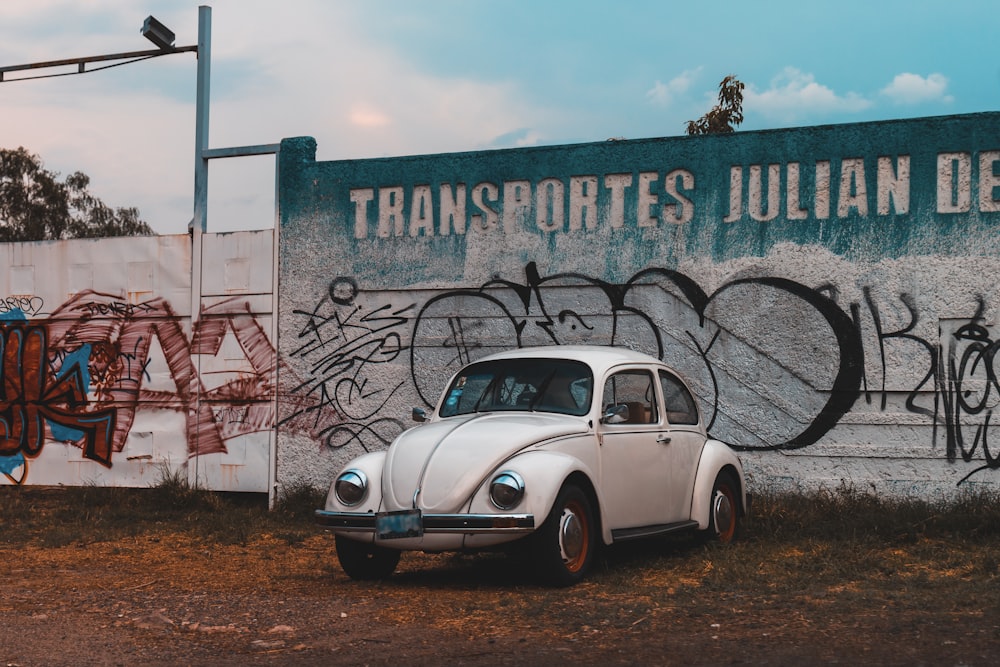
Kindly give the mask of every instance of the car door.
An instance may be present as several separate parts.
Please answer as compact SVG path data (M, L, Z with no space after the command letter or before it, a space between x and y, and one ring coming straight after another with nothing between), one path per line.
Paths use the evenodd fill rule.
M696 473L706 438L695 399L684 383L674 374L664 369L658 369L658 377L665 410L666 429L659 442L664 448L667 462L663 472L663 482L667 496L665 508L668 522L690 520L692 497Z
M610 529L615 530L662 524L668 520L667 507L670 501L670 491L664 481L669 467L670 449L661 442L666 426L653 372L647 368L623 368L607 377L603 387L602 418L599 427L602 495L606 520ZM627 415L621 410L621 406L628 406ZM617 405L620 413L614 414Z

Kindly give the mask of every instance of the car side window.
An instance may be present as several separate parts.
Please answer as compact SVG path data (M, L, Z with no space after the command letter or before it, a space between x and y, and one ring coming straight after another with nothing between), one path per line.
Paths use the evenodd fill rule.
M620 413L623 417L607 419L607 423L648 424L658 422L659 418L651 374L647 371L637 369L623 371L610 376L605 383L603 395L604 412L606 413L622 406L628 406L627 417Z
M659 374L663 394L667 419L671 424L690 425L697 425L699 418L696 404L692 395L680 380L675 376L665 371L661 370Z

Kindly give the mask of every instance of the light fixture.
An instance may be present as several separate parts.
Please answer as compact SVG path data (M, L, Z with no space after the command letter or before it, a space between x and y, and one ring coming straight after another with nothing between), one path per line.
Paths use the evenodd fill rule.
M166 50L172 50L175 39L175 34L151 15L145 19L141 30L141 34L155 44L161 49Z

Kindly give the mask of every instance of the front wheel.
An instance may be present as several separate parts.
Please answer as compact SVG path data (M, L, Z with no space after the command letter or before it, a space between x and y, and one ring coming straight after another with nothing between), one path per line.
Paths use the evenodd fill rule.
M706 538L713 539L721 543L730 543L737 539L741 530L741 508L739 500L739 487L729 472L722 472L718 476L713 487L710 503L710 520Z
M584 578L592 563L597 544L597 538L591 503L587 495L576 485L566 485L560 491L548 517L534 537L534 550L535 562L543 581L551 585L563 587L575 584Z
M400 559L401 554L399 550L391 549L364 542L357 541L337 535L336 540L336 552L343 570L351 578L357 580L375 580L388 578L394 571Z

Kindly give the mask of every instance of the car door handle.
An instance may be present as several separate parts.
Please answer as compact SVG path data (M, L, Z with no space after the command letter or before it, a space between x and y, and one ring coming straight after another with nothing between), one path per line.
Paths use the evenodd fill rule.
M669 444L672 439L670 435L665 434L661 434L657 437L656 442L664 444Z

